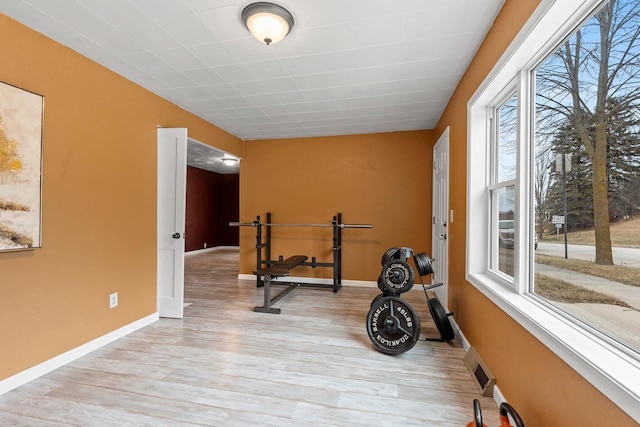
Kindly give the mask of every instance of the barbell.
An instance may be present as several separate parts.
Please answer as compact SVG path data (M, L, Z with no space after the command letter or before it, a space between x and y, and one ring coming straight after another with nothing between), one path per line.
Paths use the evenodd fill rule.
M249 226L254 227L260 226L277 227L337 227L342 229L347 228L373 228L373 225L369 224L355 224L333 223L308 224L292 223L262 223L255 221L253 222L230 222L229 226L245 227Z

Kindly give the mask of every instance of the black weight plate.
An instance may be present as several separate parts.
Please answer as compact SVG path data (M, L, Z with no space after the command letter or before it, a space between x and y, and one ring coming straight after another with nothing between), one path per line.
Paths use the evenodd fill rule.
M372 305L378 300L383 297L390 296L398 296L400 295L396 293L392 293L387 291L383 291L382 293L378 295L372 300L371 305Z
M439 332L441 337L445 341L450 341L454 339L454 334L453 329L446 313L443 307L437 298L432 298L428 300L428 305L430 313Z
M384 297L386 295L384 294L385 293L377 295L373 300L372 299L371 306L372 306L380 299Z
M409 291L413 286L415 282L415 274L411 266L406 262L399 260L390 260L383 268L381 275L382 283L378 286L382 286L382 290L398 294Z
M383 278L382 274L378 277L377 284L378 286L381 291L383 291L385 290L383 284Z
M418 316L414 309L406 302L395 296L383 296L373 302L366 319L367 331L375 349L383 353L393 355L402 353L412 348L419 339L420 329L420 324Z
M424 253L420 253L418 254L414 254L414 262L418 271L419 276L425 276L433 273L432 260Z
M383 267L390 261L394 259L399 259L400 257L400 249L396 247L391 247L393 248L388 249L383 255L381 259L381 264Z

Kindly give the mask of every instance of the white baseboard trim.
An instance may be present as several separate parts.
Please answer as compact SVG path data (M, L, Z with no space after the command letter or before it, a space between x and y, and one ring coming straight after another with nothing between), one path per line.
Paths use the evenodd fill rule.
M52 358L33 367L27 369L4 380L0 381L0 396L35 379L69 363L137 330L158 320L159 316L157 312L133 322L109 333Z
M216 246L210 248L194 250L192 251L185 252L184 256L186 257L187 256L199 254L221 250L239 250L239 246Z
M304 277L288 276L286 277L272 279L272 282L278 282L278 280L282 282L302 283L313 284L326 284L330 285L333 284L333 280L329 278L316 278ZM346 280L342 279L342 286L363 287L377 287L377 283L370 281ZM238 280L256 281L256 275L250 274L238 274Z
M449 319L452 327L454 331L454 334L457 339L460 343L465 351L465 352L468 351L471 346L470 344L462 332L459 326L456 322L453 316L449 316Z
M493 390L493 398L499 408L501 404L502 403L507 402L504 396L497 385L494 385Z

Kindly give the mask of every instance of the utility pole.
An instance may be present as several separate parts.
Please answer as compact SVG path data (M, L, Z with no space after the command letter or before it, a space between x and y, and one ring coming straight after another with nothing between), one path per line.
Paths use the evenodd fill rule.
M564 231L565 253L565 259L569 258L568 257L568 251L567 220L567 203L566 180L566 157L569 155L562 155L562 163L563 185L563 208L564 222L563 227Z
M562 173L563 191L563 214L562 221L564 233L565 251L565 259L569 258L568 257L568 229L567 202L566 179L566 173L571 171L571 154L561 154L556 157L556 171L557 171Z

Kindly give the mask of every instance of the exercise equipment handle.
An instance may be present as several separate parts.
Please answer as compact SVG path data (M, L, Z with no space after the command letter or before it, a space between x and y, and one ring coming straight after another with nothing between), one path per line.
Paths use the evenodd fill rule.
M500 427L511 427L511 425L508 416L509 414L515 422L515 427L524 427L524 424L518 413L516 411L512 406L505 402L500 404Z

